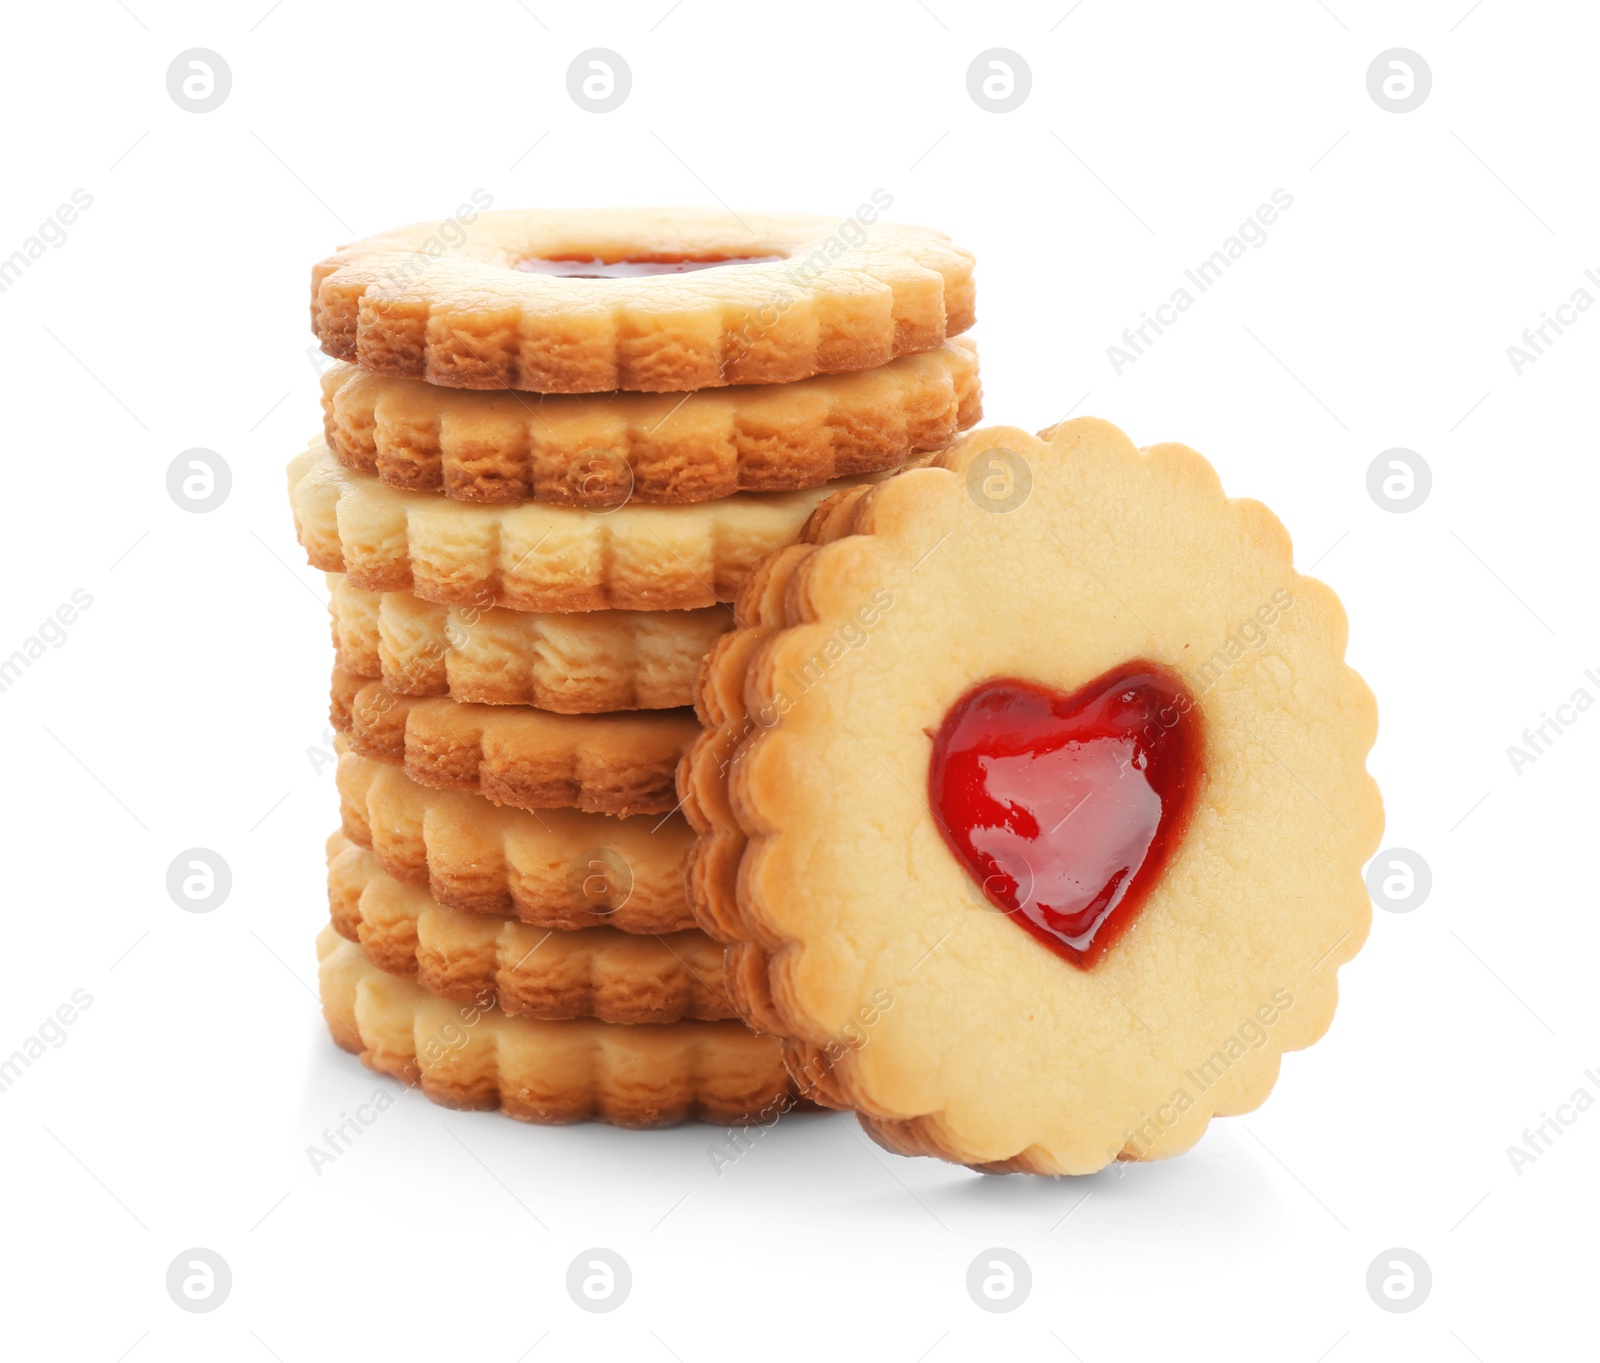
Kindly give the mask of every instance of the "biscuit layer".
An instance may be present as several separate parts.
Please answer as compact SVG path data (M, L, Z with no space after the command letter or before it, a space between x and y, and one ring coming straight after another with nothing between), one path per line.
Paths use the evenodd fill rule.
M682 874L694 836L681 815L642 815L621 819L569 810L526 811L497 807L475 795L427 789L408 780L400 769L343 750L336 768L343 832L354 844L371 849L381 870L403 882L427 886L435 901L465 912L508 914L540 927L564 929L609 926L626 933L667 933L695 927L685 896Z
M478 793L496 804L528 809L570 808L617 816L666 812L676 807L675 774L679 761L701 729L692 713L685 710L588 715L562 715L524 705L486 705L401 695L338 667L334 668L330 719L360 756L402 767L410 780L427 787Z
M536 928L508 916L463 913L435 902L424 887L400 882L379 869L375 854L335 833L328 841L328 888L332 925L342 936L359 943L368 959L384 971L412 978L433 995L471 1001L491 992L497 1007L507 1015L552 1020L585 1017L631 1025L672 1022L682 1019L719 1020L736 1016L724 985L723 948L697 930L642 937L604 926L566 931Z
M481 602L522 612L588 612L602 610L689 610L732 600L740 584L763 555L794 540L816 504L838 486L783 493L744 493L712 502L682 506L626 505L606 513L536 504L513 506L468 505L426 493L400 492L369 476L340 467L320 439L288 465L289 493L299 540L313 568L345 573L350 584L368 591L407 591L431 603L469 607Z
M932 229L877 222L875 209L845 223L822 216L745 214L679 208L495 211L398 229L346 245L313 268L311 325L325 352L376 374L419 379L444 387L565 393L690 391L740 384L776 384L880 366L902 355L933 350L973 323L972 256ZM778 260L627 279L558 277L517 268L532 259L593 258L611 261L642 256L705 259L779 256Z
M720 605L692 611L600 611L570 614L544 614L500 609L490 604L450 607L420 600L407 592L364 592L341 574L327 575L337 663L355 675L382 681L391 691L408 696L449 696L458 700L498 705L525 704L564 714L676 708L692 704L694 676L713 640L732 626L732 610Z
M507 1016L486 996L465 1002L437 997L411 981L380 970L329 925L317 937L320 993L333 1040L369 1066L419 1088L434 1102L455 1108L494 1109L524 1121L551 1124L596 1119L627 1127L660 1127L696 1118L728 1126L768 1120L793 1104L793 1088L774 1039L756 1036L737 1021L621 1026L587 1018L553 1022Z
M539 503L604 510L627 502L653 504L697 503L747 492L768 493L814 488L840 478L895 468L923 452L940 449L982 416L976 350L965 339L873 369L782 384L703 391L689 397L628 393L530 398L515 392L470 392L386 377L341 363L322 375L323 426L328 446L343 465L400 490L442 492L452 500L476 503Z

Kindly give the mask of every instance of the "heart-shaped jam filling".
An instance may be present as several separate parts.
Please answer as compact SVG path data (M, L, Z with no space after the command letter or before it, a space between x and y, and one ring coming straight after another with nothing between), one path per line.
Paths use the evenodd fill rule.
M691 257L666 254L642 254L609 261L593 256L529 257L516 262L514 268L519 271L583 279L636 277L663 274L683 274L726 265L769 262L782 258L776 255Z
M1183 836L1201 777L1204 744L1199 710L1178 676L1155 663L1136 661L1118 667L1069 694L1017 679L989 680L967 691L951 708L933 738L928 799L950 848L990 901L1047 946L1080 967L1092 967L1131 924Z

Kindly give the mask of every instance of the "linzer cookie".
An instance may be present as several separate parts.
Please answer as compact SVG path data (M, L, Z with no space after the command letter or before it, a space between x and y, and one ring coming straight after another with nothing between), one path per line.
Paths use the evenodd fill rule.
M329 903L333 925L342 936L359 943L370 961L385 971L410 977L436 996L470 1000L488 993L505 1014L551 1020L585 1017L626 1025L670 1022L682 1019L718 1020L734 1016L723 979L723 948L696 930L646 936L597 927L566 931L534 927L507 916L464 913L435 902L423 886L403 883L379 870L374 854L336 833L327 843Z
M624 932L663 933L694 927L682 880L694 836L680 813L614 818L568 809L528 811L497 807L475 795L427 789L408 780L401 770L342 750L337 769L343 834L359 846L371 848L381 869L402 882L426 885L435 901L464 912L510 914L541 927L569 929L608 925Z
M528 704L565 714L682 707L692 703L694 676L712 640L732 626L732 613L726 605L679 611L609 611L545 614L498 609L489 599L478 605L449 607L421 600L406 592L364 592L338 573L328 575L334 644L339 665L355 675L382 681L391 691L410 696L441 696L489 704Z
M467 607L486 600L513 611L582 612L602 610L690 610L732 600L745 575L771 550L793 542L816 503L846 483L784 493L741 494L711 502L681 506L626 505L607 513L530 503L518 506L467 505L427 493L401 492L339 466L320 439L287 466L297 535L313 568L344 572L352 586L371 591L408 591L424 601Z
M457 1108L495 1108L524 1121L559 1124L592 1118L630 1127L657 1127L697 1118L726 1125L763 1121L793 1105L793 1089L774 1038L756 1036L737 1021L688 1021L625 1027L586 1018L552 1022L505 1015L487 994L465 1001L441 998L368 962L359 947L326 926L318 937L319 981L324 1014L334 1040L372 1068L416 1085L434 1102Z
M452 500L482 503L534 502L604 510L626 503L694 503L746 493L783 492L815 487L840 478L892 469L947 444L982 415L976 351L965 339L873 369L782 384L705 391L692 396L610 393L596 397L460 391L335 364L322 376L325 439L339 463L400 490L442 492Z
M689 391L738 384L773 384L884 365L899 356L935 349L973 323L972 257L932 230L858 218L749 214L691 209L490 211L454 229L455 242L434 251L441 224L425 223L373 236L342 248L312 270L312 324L325 352L377 374L420 379L444 387L565 393Z
M1250 1111L1269 1095L1282 1054L1316 1042L1335 1012L1337 969L1363 945L1371 911L1361 872L1381 833L1381 800L1363 764L1377 729L1372 695L1345 662L1346 616L1328 588L1294 572L1288 535L1262 505L1226 498L1211 466L1179 444L1137 450L1118 429L1086 418L1035 437L1006 427L972 433L928 467L823 504L800 545L773 555L740 594L741 629L715 645L700 680L700 713L709 727L680 773L686 814L703 833L688 882L705 930L731 941L728 969L735 1004L754 1027L782 1037L789 1068L820 1101L854 1110L887 1148L993 1169L1075 1174L1188 1149L1214 1116Z
M498 804L527 809L569 808L618 816L669 811L676 807L675 774L679 761L701 729L691 711L677 710L591 715L562 715L519 704L494 706L399 695L383 685L334 668L330 719L359 755L403 767L407 778L429 788L475 792Z

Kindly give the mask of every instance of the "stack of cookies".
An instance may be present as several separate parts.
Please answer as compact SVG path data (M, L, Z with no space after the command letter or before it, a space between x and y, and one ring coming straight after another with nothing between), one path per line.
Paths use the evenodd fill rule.
M730 603L762 558L795 542L816 505L833 492L884 479L948 443L979 416L976 354L952 338L972 323L971 258L935 232L878 223L873 205L843 220L680 211L476 212L345 246L313 271L312 322L324 351L342 361L323 375L324 433L288 469L297 533L311 563L329 573L342 828L328 842L330 925L318 939L323 1006L336 1041L447 1105L498 1108L530 1121L596 1118L642 1127L698 1116L732 1124L789 1101L795 1089L776 1038L752 1033L736 1014L719 944L697 930L685 881L695 836L679 807L675 772L700 730L691 706L701 661L735 621Z

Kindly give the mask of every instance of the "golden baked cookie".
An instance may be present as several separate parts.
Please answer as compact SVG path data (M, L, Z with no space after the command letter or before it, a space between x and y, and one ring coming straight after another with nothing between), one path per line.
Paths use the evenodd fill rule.
M380 970L329 925L318 935L319 983L325 1018L335 1042L371 1067L419 1088L431 1101L455 1108L496 1108L519 1120L554 1124L593 1118L628 1127L657 1127L697 1118L728 1126L763 1121L792 1105L793 1088L774 1038L756 1036L737 1021L689 1021L628 1027L585 1018L554 1022L507 1016L487 996L464 1001L437 997L411 981Z
M443 239L440 224L424 223L380 234L342 247L312 270L312 327L325 352L379 374L420 379L444 387L565 393L689 391L735 384L772 384L883 365L900 355L934 349L973 324L972 256L930 229L874 221L869 225L818 216L745 214L687 208L490 211Z
M346 751L346 740L339 736L337 775L343 832L354 844L371 849L381 870L405 883L426 885L435 901L463 912L509 914L540 927L565 929L607 926L630 933L668 933L695 927L682 880L694 836L681 814L639 815L624 819L566 809L525 811L495 806L473 794L432 790L409 781L400 769Z
M345 573L352 586L371 591L409 591L422 601L466 607L482 601L516 611L560 613L605 610L690 610L732 600L742 580L767 552L793 541L818 501L853 481L793 492L737 494L717 501L683 506L626 505L607 513L529 503L517 506L469 505L425 493L396 491L370 476L344 470L320 439L288 465L289 492L298 538L314 568Z
M617 816L665 812L676 807L675 775L680 759L701 730L692 712L681 710L590 715L562 715L523 705L487 705L402 695L338 667L334 668L330 720L361 756L403 767L408 779L432 788L475 792L496 803L526 809L568 808Z
M328 888L332 925L341 935L360 944L368 959L384 971L413 978L435 996L471 1000L488 994L505 1014L551 1020L586 1017L628 1025L670 1022L686 1018L717 1020L735 1016L724 982L723 948L697 930L645 936L599 927L565 931L534 927L507 916L467 913L436 903L423 886L402 883L380 870L375 855L336 833L328 841Z
M1197 1141L1212 1115L1250 1111L1268 1096L1284 1053L1316 1042L1335 1011L1337 969L1362 946L1371 912L1360 868L1377 846L1383 810L1364 761L1377 729L1373 697L1343 659L1347 620L1331 590L1294 572L1287 533L1261 504L1226 498L1212 468L1189 448L1170 444L1139 451L1113 426L1085 418L1036 437L1005 427L972 433L927 468L823 504L800 545L779 552L747 583L736 609L747 627L719 642L706 661L698 700L708 731L679 774L686 814L704 835L688 879L698 919L710 934L733 941L727 968L736 1006L755 1028L781 1035L790 1068L813 1098L852 1109L886 1147L996 1170L1086 1174L1114 1160L1177 1154Z
M338 664L355 675L382 681L393 692L410 696L449 696L457 700L490 704L527 704L566 714L683 707L692 703L695 672L714 639L733 625L730 608L720 605L689 611L605 611L545 614L500 609L487 600L470 606L446 607L403 592L369 592L353 586L343 574L328 574L333 637Z
M609 393L598 396L547 396L453 390L337 364L321 376L325 439L341 464L400 490L442 492L452 500L479 503L534 502L602 510L629 502L651 504L695 503L751 492L784 492L820 486L835 479L895 468L923 452L942 448L982 416L976 347L964 339L872 369L778 384L705 391L692 396Z

